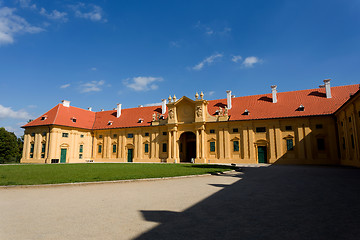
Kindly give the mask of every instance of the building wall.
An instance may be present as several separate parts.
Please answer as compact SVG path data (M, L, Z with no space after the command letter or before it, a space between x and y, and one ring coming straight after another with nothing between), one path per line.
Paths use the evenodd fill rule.
M344 165L360 167L360 143L359 139L360 129L360 96L358 93L349 101L335 114L337 121L338 138L340 153L341 164Z
M52 159L61 159L61 149L67 149L66 163L71 163L92 161L97 162L128 162L128 149L133 149L133 162L160 162L179 163L183 155L180 139L183 133L192 132L196 139L196 150L195 163L259 163L258 152L259 147L266 147L266 162L270 163L293 164L339 164L335 119L329 115L321 117L310 117L243 121L195 122L189 123L185 121L180 124L170 124L133 128L94 130L88 130L57 126L46 127L46 126L26 128L25 133L22 163L51 163ZM351 159L358 158L359 145L357 141L357 150L349 150ZM288 151L287 140L292 142L293 149ZM215 151L210 151L210 142L215 142ZM30 158L31 144L34 144L33 158ZM42 157L42 143L46 144L45 152ZM80 145L83 145L83 153L80 153ZM344 164L351 160L341 159ZM163 151L163 144L166 144L166 151ZM148 152L144 152L147 143ZM357 114L357 121L359 125L359 119ZM67 132L67 137L62 135ZM351 114L347 110L345 114Z

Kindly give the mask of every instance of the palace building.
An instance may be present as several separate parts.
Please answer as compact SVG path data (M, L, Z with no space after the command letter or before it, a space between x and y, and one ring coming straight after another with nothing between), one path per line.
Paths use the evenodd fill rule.
M185 96L179 99L174 96L163 100L160 106L142 107L123 109L119 103L114 110L94 112L90 108L86 110L71 106L69 101L64 101L36 119L23 126L25 130L22 163L70 163L93 162L156 162L179 163L185 162L206 163L261 163L350 165L360 167L360 96L359 85L330 87L330 80L324 80L324 85L314 89L286 92L277 92L276 86L271 86L272 91L267 94L239 97L232 96L231 91L227 91L227 98L215 100L205 100L203 94L196 94L194 100Z

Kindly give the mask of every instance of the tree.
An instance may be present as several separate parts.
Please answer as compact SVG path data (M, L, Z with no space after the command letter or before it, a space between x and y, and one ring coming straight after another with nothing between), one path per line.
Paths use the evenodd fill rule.
M23 141L21 138L17 138L15 134L11 132L6 131L6 129L2 127L0 129L0 163L19 162L22 154Z

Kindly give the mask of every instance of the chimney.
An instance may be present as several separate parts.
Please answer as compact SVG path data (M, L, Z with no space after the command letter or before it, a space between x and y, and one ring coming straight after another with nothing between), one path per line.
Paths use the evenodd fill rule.
M325 89L326 91L326 98L331 98L331 94L330 81L332 79L325 79L324 81L323 79Z
M167 100L166 99L162 99L162 114L165 114L166 112L166 106Z
M231 99L232 98L231 95L231 91L229 90L225 91L227 92L227 108L230 109L232 108Z
M117 117L118 119L121 115L121 108L122 104L117 104L117 109L116 107L117 113Z
M273 103L277 103L277 88L276 90L277 86L276 85L272 85L271 87L272 89L272 101Z
M62 100L62 103L64 107L69 107L70 105L70 101L64 100Z
M88 111L92 111L92 107L88 107Z

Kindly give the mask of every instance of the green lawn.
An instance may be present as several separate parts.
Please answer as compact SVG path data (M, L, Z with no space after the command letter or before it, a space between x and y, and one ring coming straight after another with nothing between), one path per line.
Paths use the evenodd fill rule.
M54 164L34 165L30 164L22 165L0 165L0 185L23 185L46 184L65 183L84 182L105 181L131 179L153 178L192 175L221 172L235 169L230 166L199 164L139 164L117 163L91 163L89 164Z

